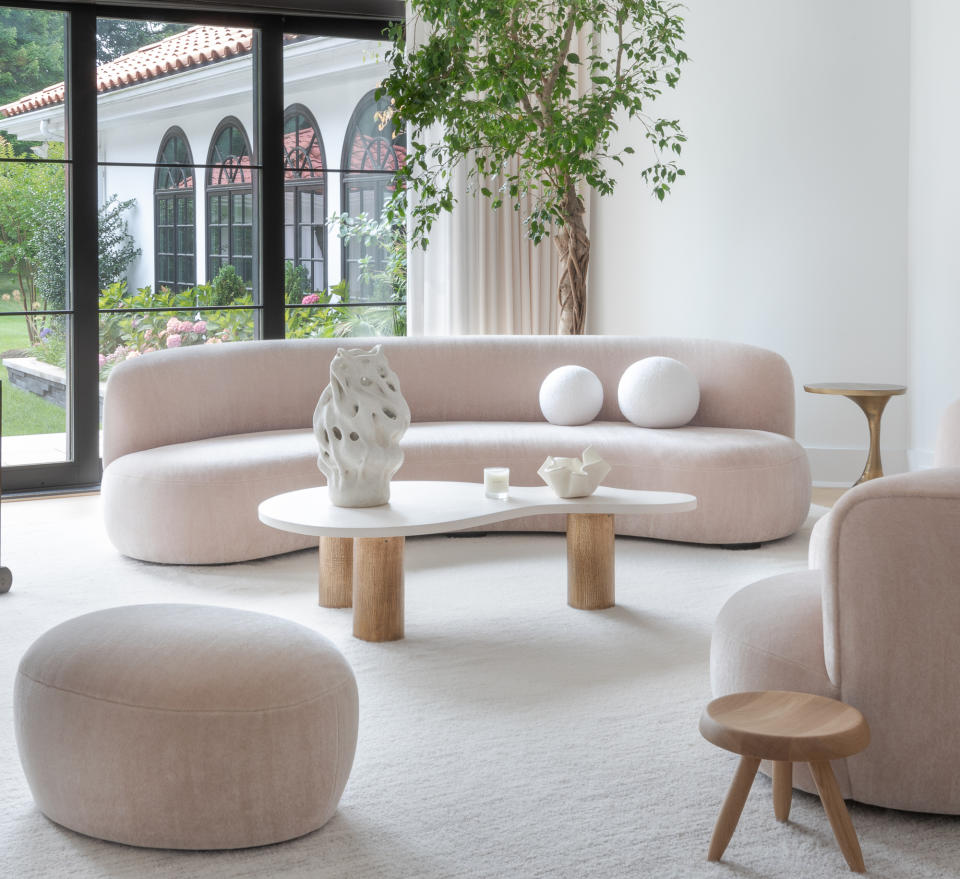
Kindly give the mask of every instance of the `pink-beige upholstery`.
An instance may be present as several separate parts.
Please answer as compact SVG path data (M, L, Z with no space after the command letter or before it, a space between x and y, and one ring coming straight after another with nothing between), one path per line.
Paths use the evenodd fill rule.
M840 699L860 709L870 723L872 740L866 752L834 763L843 795L862 802L905 810L960 814L960 782L954 769L960 756L960 465L942 467L872 480L847 492L834 507L819 535L812 561L820 567L765 579L740 590L725 605L716 621L711 648L711 673L714 695L753 690L794 689ZM936 464L959 460L960 450L960 407L954 404L942 421ZM817 790L805 767L796 766L794 784L810 792Z
M304 626L272 616L219 607L169 604L120 607L87 614L62 623L41 636L24 655L17 672L14 701L15 730L22 765L38 808L53 821L83 834L131 845L179 849L224 849L273 844L320 828L334 813L351 770L358 730L357 686L350 666L329 640Z
M769 541L792 533L803 523L809 506L810 480L807 456L794 438L794 385L788 365L778 354L752 346L717 341L599 336L486 336L478 337L265 341L180 349L122 363L110 376L104 405L102 494L108 535L121 553L144 560L173 563L216 563L262 557L314 545L312 539L268 528L257 521L258 502L283 491L323 484L310 425L316 401L329 379L329 363L338 346L383 344L414 419L402 442L406 460L396 478L481 482L483 465L508 464L514 485L542 484L536 472L547 455L578 455L591 444L614 466L606 482L617 487L684 491L698 496L698 510L680 515L616 517L618 533L701 543L733 544ZM680 359L695 372L701 387L701 406L690 426L662 430L639 428L624 420L617 403L617 385L624 370L637 359L658 354ZM539 386L550 371L563 364L583 365L597 374L604 387L604 405L595 423L574 427L547 424L539 408ZM514 520L501 527L511 530L564 530L563 516Z

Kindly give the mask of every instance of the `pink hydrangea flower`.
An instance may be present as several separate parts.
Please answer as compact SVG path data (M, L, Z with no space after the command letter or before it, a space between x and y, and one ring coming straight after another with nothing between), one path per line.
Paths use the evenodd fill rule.
M175 348L181 346L182 337L178 334L175 333L168 336L166 340L166 348Z
M125 359L128 360L141 356L141 352L136 350L130 350L126 355Z
M311 293L302 297L301 304L306 305L310 305L319 303L320 299L319 295L315 293Z
M99 368L101 368L105 365L107 361L107 357L102 354L98 354L98 360Z
M168 332L172 332L176 330L180 323L179 319L175 317L171 317L166 324Z
M178 325L177 330L180 334L189 333L194 331L194 325L189 321L181 321Z
M153 329L151 328L147 328L144 333L144 339L147 340L152 338L153 336Z
M223 344L223 339L216 337L211 337L206 340L205 344Z
M200 334L204 334L207 329L206 321L201 320L194 323L193 328L193 332Z

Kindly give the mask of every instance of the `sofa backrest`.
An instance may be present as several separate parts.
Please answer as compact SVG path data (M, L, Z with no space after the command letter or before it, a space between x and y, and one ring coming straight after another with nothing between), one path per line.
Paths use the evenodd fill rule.
M382 343L410 407L413 421L540 421L543 417L539 407L539 388L546 375L557 366L576 363L595 371L604 386L604 403L598 420L623 421L616 397L621 374L632 362L652 355L672 356L690 367L700 382L701 403L692 424L759 429L794 436L794 387L791 372L783 358L768 350L737 343L702 340L616 336L460 336L368 339L275 340L198 346L155 353L120 364L109 377L103 412L103 466L123 454L167 444L230 434L309 427L318 397L329 381L329 364L338 347L366 347Z

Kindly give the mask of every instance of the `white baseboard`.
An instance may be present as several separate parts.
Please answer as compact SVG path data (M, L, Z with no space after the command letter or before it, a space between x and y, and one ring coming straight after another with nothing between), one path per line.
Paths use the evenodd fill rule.
M809 461L813 484L819 487L843 487L852 485L860 476L866 463L868 448L830 448L805 446ZM907 450L881 448L881 456L884 473L888 475L904 472L911 469Z

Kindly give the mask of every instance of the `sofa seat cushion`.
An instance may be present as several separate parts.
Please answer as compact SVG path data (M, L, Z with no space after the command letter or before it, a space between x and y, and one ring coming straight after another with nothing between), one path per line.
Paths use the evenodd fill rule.
M827 546L832 527L832 509L819 518L812 529L808 548L808 566L812 569L823 570L826 566Z
M800 528L808 513L810 500L809 464L804 451L796 441L780 434L748 429L691 426L669 429L643 429L626 422L599 422L573 427L534 422L418 422L404 436L405 462L397 478L481 481L483 466L509 465L513 485L541 485L537 470L548 455L579 457L585 448L592 445L613 468L603 483L622 488L687 492L698 497L698 509L690 513L631 516L617 516L616 527L620 534L716 544L734 544L760 542L785 536ZM565 530L563 516L539 516L492 526L502 530Z
M261 501L275 494L325 483L315 463L316 445L311 430L278 430L205 439L162 446L129 454L116 459L104 470L101 486L106 530L111 540L122 554L147 561L180 564L228 563L278 554L317 545L316 538L279 531L260 524L256 510Z
M538 422L414 422L401 441L406 459L396 479L482 482L483 466L508 464L515 485L542 485L536 471L548 455L579 456L587 446L594 446L613 468L605 483L617 487L690 492L699 498L698 510L680 515L618 516L617 533L707 543L742 543L774 539L795 531L803 522L809 506L810 479L805 453L794 440L779 434L745 429L694 427L660 430L638 428L626 422L596 422L578 427ZM213 438L164 446L120 456L105 469L102 485L107 531L122 553L149 561L176 563L215 563L257 558L315 545L315 539L271 529L257 520L257 504L274 494L324 483L316 464L316 442L310 429L272 431ZM502 523L503 530L565 530L564 516L542 516Z
M821 597L821 571L802 570L769 577L742 588L727 601L717 618L712 635L710 664L712 689L715 697L735 692L775 689L807 692L839 699L840 689L829 680L824 660Z

